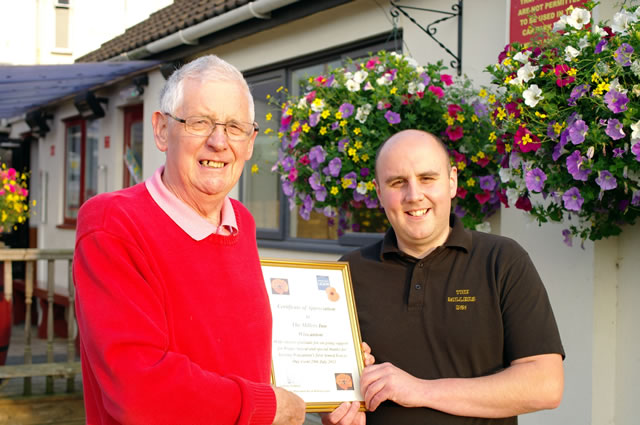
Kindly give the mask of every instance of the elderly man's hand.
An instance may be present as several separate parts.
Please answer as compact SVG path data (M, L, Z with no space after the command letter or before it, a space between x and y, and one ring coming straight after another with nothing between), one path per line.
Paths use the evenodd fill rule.
M364 412L359 412L360 402L344 402L331 413L321 415L322 423L324 425L365 425L366 421Z
M302 425L305 419L305 403L299 396L280 387L274 387L275 396L276 396L277 409L273 425Z

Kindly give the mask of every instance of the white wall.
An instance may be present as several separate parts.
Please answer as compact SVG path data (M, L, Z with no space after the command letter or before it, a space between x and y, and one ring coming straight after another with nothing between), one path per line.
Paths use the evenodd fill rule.
M75 59L96 49L103 43L123 33L126 29L147 18L151 13L172 3L174 0L112 0L108 1L94 0L71 0L69 11L69 41L70 45L68 49L55 49L56 20L55 15L55 0L24 0L18 1L0 0L0 8L4 17L0 31L0 63L17 64L41 64L72 63Z

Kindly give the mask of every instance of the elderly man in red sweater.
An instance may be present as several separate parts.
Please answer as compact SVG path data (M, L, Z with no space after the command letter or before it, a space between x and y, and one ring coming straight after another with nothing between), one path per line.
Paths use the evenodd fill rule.
M227 196L241 175L245 161L251 157L258 128L254 120L254 103L247 84L238 69L214 56L204 56L173 72L161 94L161 111L154 112L152 122L157 148L166 153L166 161L149 180L130 188L96 196L84 204L79 213L73 272L77 290L76 307L81 339L81 352L87 424L256 424L301 424L304 420L304 402L291 392L270 385L271 344L271 315L257 250L254 219L244 206Z

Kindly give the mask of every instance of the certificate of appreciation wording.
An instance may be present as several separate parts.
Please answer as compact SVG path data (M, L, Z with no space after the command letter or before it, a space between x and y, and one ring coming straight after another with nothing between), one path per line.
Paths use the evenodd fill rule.
M300 396L306 402L308 412L330 412L345 401L364 401L360 391L360 376L364 365L360 334L348 266L346 262L332 262L261 259L266 288L270 299L273 321L272 352L272 382Z

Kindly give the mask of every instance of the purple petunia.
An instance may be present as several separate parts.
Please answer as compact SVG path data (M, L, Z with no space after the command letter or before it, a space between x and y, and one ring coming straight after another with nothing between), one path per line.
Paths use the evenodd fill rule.
M314 190L314 196L316 200L316 201L321 202L325 201L327 195L327 191L326 188L321 186L319 189Z
M634 51L633 47L627 43L622 43L618 49L614 53L614 59L622 66L631 66L631 56Z
M372 198L368 196L365 199L365 206L366 204L367 208L373 209L371 208L377 208L378 206L378 201L376 197Z
M360 169L360 176L363 177L367 177L369 175L370 171L368 167L364 167Z
M546 174L539 168L534 168L536 169L531 170L526 173L525 178L526 185L528 190L534 192L541 192L544 186L544 184L547 178Z
M636 191L632 194L632 196L631 205L636 206L640 206L640 190Z
M331 130L333 131L337 130L340 126L339 122L337 121L336 121L331 124Z
M576 211L580 211L583 203L584 203L584 199L581 195L579 189L576 187L572 187L564 193L562 197L564 206L567 210Z
M313 146L309 152L309 156L310 164L313 169L317 169L319 165L320 165L325 161L326 157L326 153L322 146Z
M622 158L624 154L627 151L623 148L614 148L613 150L613 154L614 158Z
M397 124L401 122L400 114L390 110L386 112L384 116L386 120L387 120L389 124Z
M328 167L328 174L332 176L333 177L338 177L342 166L342 162L340 158L336 157L329 162Z
M459 217L461 218L465 216L466 214L466 212L464 208L458 204L457 203L454 210L454 214Z
M487 105L477 100L472 103L476 116L481 117L487 116L489 112L488 109Z
M348 103L344 103L339 107L339 111L342 115L343 120L344 119L348 118L352 115L354 111L354 107L352 104Z
M569 132L568 136L571 141L574 145L581 144L585 140L585 136L588 131L588 127L584 121L580 119L576 121L570 126L568 130Z
M616 119L609 119L607 122L607 126L605 130L605 133L614 140L618 140L626 136L622 129L623 125Z
M318 190L323 187L322 182L321 176L318 172L314 172L310 177L308 181L310 186L313 190Z
M286 179L282 181L282 186L283 192L286 196L290 197L293 195L294 191L293 183L290 180Z
M604 97L607 106L612 112L617 113L623 112L627 110L627 104L629 101L628 97L623 93L616 90L610 90Z
M320 113L318 112L319 113L314 113L309 116L309 125L312 127L316 127L319 121L320 117Z
M576 106L576 100L580 98L586 94L589 90L590 86L586 84L582 84L575 87L573 89L568 100L568 105L572 106Z
M288 172L295 166L295 162L294 158L288 156L284 158L283 158L281 162L283 169L283 171Z
M591 170L583 166L583 164L588 158L581 156L580 151L576 150L571 155L567 157L566 162L568 172L570 173L575 180L586 181L589 174L590 174Z
M349 139L341 139L338 143L338 151L342 153L344 153L345 149L345 145L349 142Z
M313 201L313 200L309 194L307 194L303 201L303 203L300 207L299 211L299 215L305 220L309 220L311 211L312 211L314 202Z
M608 43L606 39L604 38L598 42L594 50L594 53L597 54L601 53L606 47Z
M635 155L636 155L636 160L640 162L640 142L636 142L631 148L631 152Z
M352 171L343 176L343 180L349 180L350 182L350 184L345 188L355 189L357 184L357 177L356 173Z
M481 176L478 178L479 182L479 185L481 189L490 191L494 190L497 184L497 183L494 177L490 175L486 175L488 176Z
M617 188L617 182L615 177L607 170L599 171L599 175L595 181L600 187L602 191L611 190Z
M562 234L564 238L563 242L568 246L571 247L572 245L572 237L571 233L569 229L564 229L562 232Z

